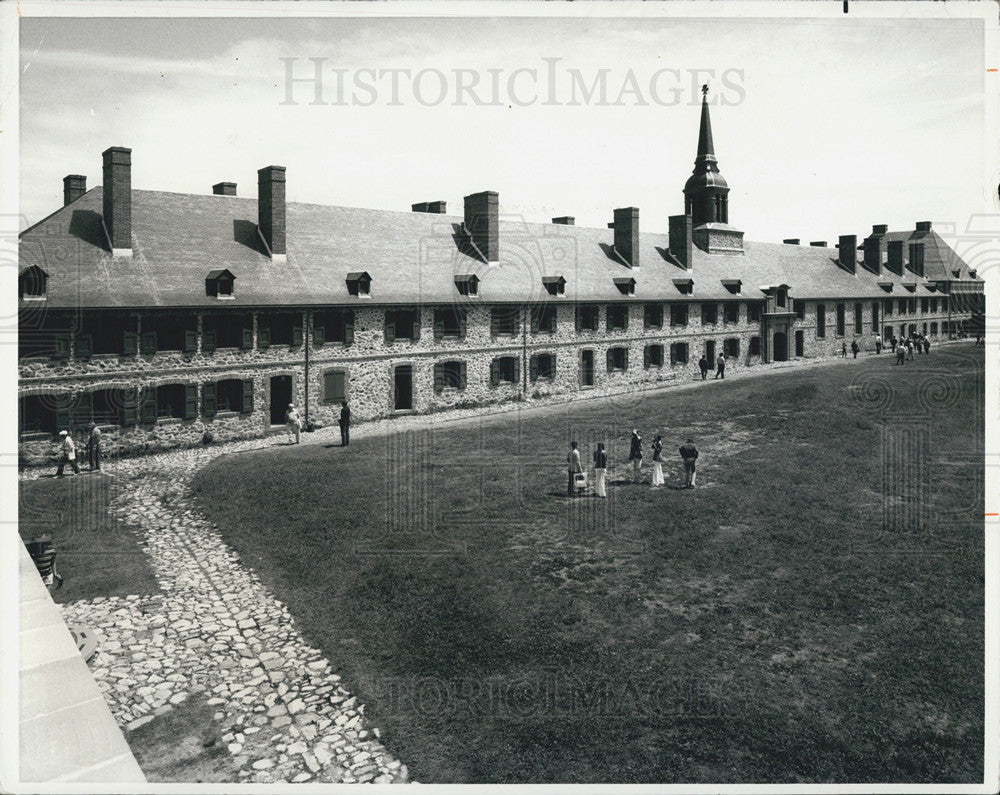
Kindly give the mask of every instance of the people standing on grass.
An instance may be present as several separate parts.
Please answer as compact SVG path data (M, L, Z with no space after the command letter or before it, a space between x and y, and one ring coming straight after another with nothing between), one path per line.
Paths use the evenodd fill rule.
M631 436L630 447L629 460L632 464L633 470L633 481L638 482L640 476L640 472L643 456L641 448L641 437L638 430L634 429Z
M652 487L656 488L665 484L662 468L662 444L660 435L655 435L652 444Z
M852 341L851 348L852 353L854 359L856 359L859 351L859 346L856 339Z
M70 464L75 474L80 474L80 469L76 459L75 445L72 438L67 430L62 430L60 433L60 454L56 477L62 477L64 468L67 462Z
M101 471L101 430L96 424L92 424L89 438L87 444L88 460L90 471Z
M604 443L597 443L597 448L593 455L595 474L595 493L597 497L606 498L606 480L607 458Z
M715 377L716 379L720 378L725 379L725 372L726 360L724 354L720 353L717 359L716 366L716 372Z
M842 345L842 357L846 359L847 357L847 349L846 340Z
M350 421L350 410L346 398L341 404L342 406L339 421L342 447L346 447L349 443Z
M684 445L678 448L681 456L685 481L685 488L694 488L696 484L696 461L698 457L698 452L691 438L688 438Z
M295 441L291 442L297 444L300 442L301 420L295 407L294 404L289 404L286 414L286 424L289 437Z
M703 353L699 361L699 366L702 380L706 380L709 368L709 364L707 358Z
M874 339L876 354L880 354L882 349L882 339L880 335L876 334Z
M570 451L567 456L568 472L568 497L576 496L575 475L582 472L581 460L577 441L572 441L570 445Z

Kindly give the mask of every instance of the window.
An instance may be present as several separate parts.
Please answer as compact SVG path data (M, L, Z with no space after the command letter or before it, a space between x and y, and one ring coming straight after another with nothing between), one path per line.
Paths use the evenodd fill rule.
M473 296L478 295L478 287L479 279L474 273L467 275L460 275L455 277L456 287L460 295Z
M860 336L863 332L863 307L862 303L854 303L854 333Z
M672 327L688 325L688 314L689 308L687 304L672 303L670 306L671 320L670 324Z
M749 356L761 356L761 338L758 336L752 336L749 341Z
M889 317L893 315L893 301L894 300L890 299L884 302L884 313L885 317Z
M515 357L500 357L495 359L491 363L491 386L497 386L502 383L517 383L519 378L519 360Z
M234 293L234 283L235 277L228 269L212 270L206 278L206 295L219 298L231 298Z
M938 336L938 322L931 322L930 327L930 336Z
M917 303L915 298L910 298L912 299L907 299L908 309L908 314L915 315L917 310Z
M922 333L925 337L928 333L928 324L929 323L925 322L922 325Z
M663 305L658 303L647 303L644 307L644 328L662 328L663 324Z
M753 322L759 322L761 319L763 306L763 302L747 302L747 309L748 321Z
M599 306L579 305L576 308L576 324L578 332L583 330L592 331L598 330L599 324Z
M390 344L397 339L404 339L415 341L420 340L420 311L415 309L397 309L385 311L385 341Z
M463 338L466 334L466 311L453 307L434 310L434 333L435 339L450 338Z
M250 314L211 313L203 315L202 330L202 351L209 354L218 348L238 348L249 349L253 347L253 320Z
M906 299L900 298L898 301L898 314L902 315L906 314L907 304Z
M628 367L628 349L624 347L614 347L607 350L607 368L608 372L619 371L625 371Z
M23 299L44 299L47 291L47 280L48 276L45 271L36 265L32 265L24 269L19 275L19 296Z
M75 354L77 358L87 358L94 354L122 354L128 348L134 356L138 340L136 319L124 316L120 313L82 312L79 317L79 329L74 338ZM185 333L184 350L192 353L196 348L196 320ZM130 340L126 344L126 335Z
M671 364L686 364L688 361L688 344L683 342L679 342L671 344Z
M635 280L631 278L614 278L614 282L616 286L623 295L631 295L635 293Z
M500 335L517 335L520 331L520 310L515 307L493 307L491 317L491 332L493 336Z
M313 316L313 345L321 346L327 343L340 343L346 346L354 343L354 310L329 309L316 311Z
M618 330L625 330L628 326L628 306L621 304L609 304L606 311L607 327L607 331Z
M263 312L258 315L258 349L265 350L271 345L288 345L292 347L301 346L303 341L303 325L301 312Z
M141 321L140 351L144 355L151 355L159 351L181 351L193 354L197 346L197 322L195 316L179 315L143 315Z
M169 418L185 419L187 417L186 406L188 395L192 389L196 390L196 385L174 384L166 384L155 388L156 419ZM194 399L196 404L196 391L194 391Z
M724 303L724 323L739 323L740 306L739 302L731 301Z
M345 370L329 370L323 373L323 382L324 386L323 401L324 404L338 404L342 402L346 399L346 393L347 375Z
M353 296L369 296L372 279L367 272L351 272L347 274L346 283L349 294Z
M556 326L557 310L555 306L544 305L533 307L531 311L531 327L532 333L544 332L551 333L556 331Z
M554 277L543 277L542 279L543 285L548 293L553 296L564 295L566 280L560 276L556 276Z
M879 310L879 302L873 302L871 307L872 313L872 327L871 325L872 332L877 333L880 325Z
M938 298L930 298L930 306L929 311L932 313L936 313L938 310Z
M775 299L776 307L781 308L785 308L787 301L787 289L782 288L778 288L775 292Z
M718 316L718 304L714 303L702 303L701 308L701 319L702 325L713 325L717 324Z
M826 313L825 304L818 304L816 308L816 334L817 338L825 338L826 334ZM759 344L759 337L758 339L758 346Z
M37 395L19 398L19 429L21 433L41 432L55 434L63 428L58 428L57 409L60 402L58 397L53 395Z
M845 335L846 331L845 304L839 302L836 306L836 336L841 337Z
M793 300L793 306L796 318L801 320L805 318L805 301L796 299L797 300Z
M661 367L664 363L664 346L660 344L645 345L644 352L644 365L646 368L653 367Z
M920 299L921 313L926 314L929 312L929 299L925 297Z
M218 382L209 382L202 385L203 414L211 416L218 412L244 412L244 381L240 379L226 379Z
M536 354L530 358L530 377L532 382L542 379L550 380L555 378L556 371L555 360L555 354L548 353Z
M739 339L735 338L729 338L724 341L723 345L724 355L728 358L738 358L740 346Z
M467 378L466 361L446 361L435 363L434 368L434 389L436 393L440 393L446 388L451 389L462 390L466 388Z
M90 416L86 417L86 422L91 422L101 425L107 425L120 424L122 409L126 401L126 390L119 388L107 388L94 391L88 395L89 401Z

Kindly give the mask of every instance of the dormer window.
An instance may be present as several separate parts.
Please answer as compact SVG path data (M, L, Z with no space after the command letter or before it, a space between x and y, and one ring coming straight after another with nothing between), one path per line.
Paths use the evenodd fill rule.
M721 281L724 287L733 295L739 295L741 292L742 281L738 279L722 279Z
M351 272L347 274L346 282L349 294L353 296L363 297L364 296L370 296L371 278L367 272Z
M679 291L680 293L690 295L693 291L693 279L674 279L673 282Z
M915 282L903 282L902 285L905 289L911 292L915 292L917 286Z
M543 285L549 294L554 296L561 295L565 295L565 290L566 280L561 276L547 276L542 278Z
M893 283L890 281L878 281L878 286L887 293L891 293L893 289Z
M969 275L971 279L977 279L977 271L974 269L969 268Z
M212 270L206 278L206 295L222 299L232 299L234 296L234 285L235 277L228 269Z
M474 296L478 295L478 288L479 278L474 274L469 274L465 275L455 275L454 281L459 294L466 296Z
M632 278L614 278L614 282L616 286L623 295L633 295L635 292L635 287L636 281Z
M36 265L32 265L22 271L19 275L19 297L26 300L45 300L46 296L48 275L43 269Z

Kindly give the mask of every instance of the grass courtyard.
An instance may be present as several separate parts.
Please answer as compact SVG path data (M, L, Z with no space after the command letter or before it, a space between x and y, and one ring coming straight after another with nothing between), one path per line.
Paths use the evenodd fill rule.
M391 749L422 782L920 782L981 780L983 745L983 350L964 345L938 348L901 368L888 355L835 366L702 384L692 389L610 398L354 441L349 448L316 444L219 457L195 478L195 493L208 518L292 613L303 636L323 650ZM609 455L609 499L565 498L565 456L570 439L578 439L587 462L597 441L605 441ZM664 435L667 487L658 490L625 482L630 428L641 429L647 461L653 433ZM682 490L676 447L690 434L701 451L697 490Z

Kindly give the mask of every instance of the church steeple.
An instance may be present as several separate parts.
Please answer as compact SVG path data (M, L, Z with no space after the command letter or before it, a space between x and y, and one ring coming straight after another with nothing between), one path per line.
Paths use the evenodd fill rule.
M719 172L718 163L715 155L707 95L709 87L705 84L702 88L703 98L697 153L693 174L687 181L684 188L686 213L691 215L694 228L706 223L728 223L728 184Z

